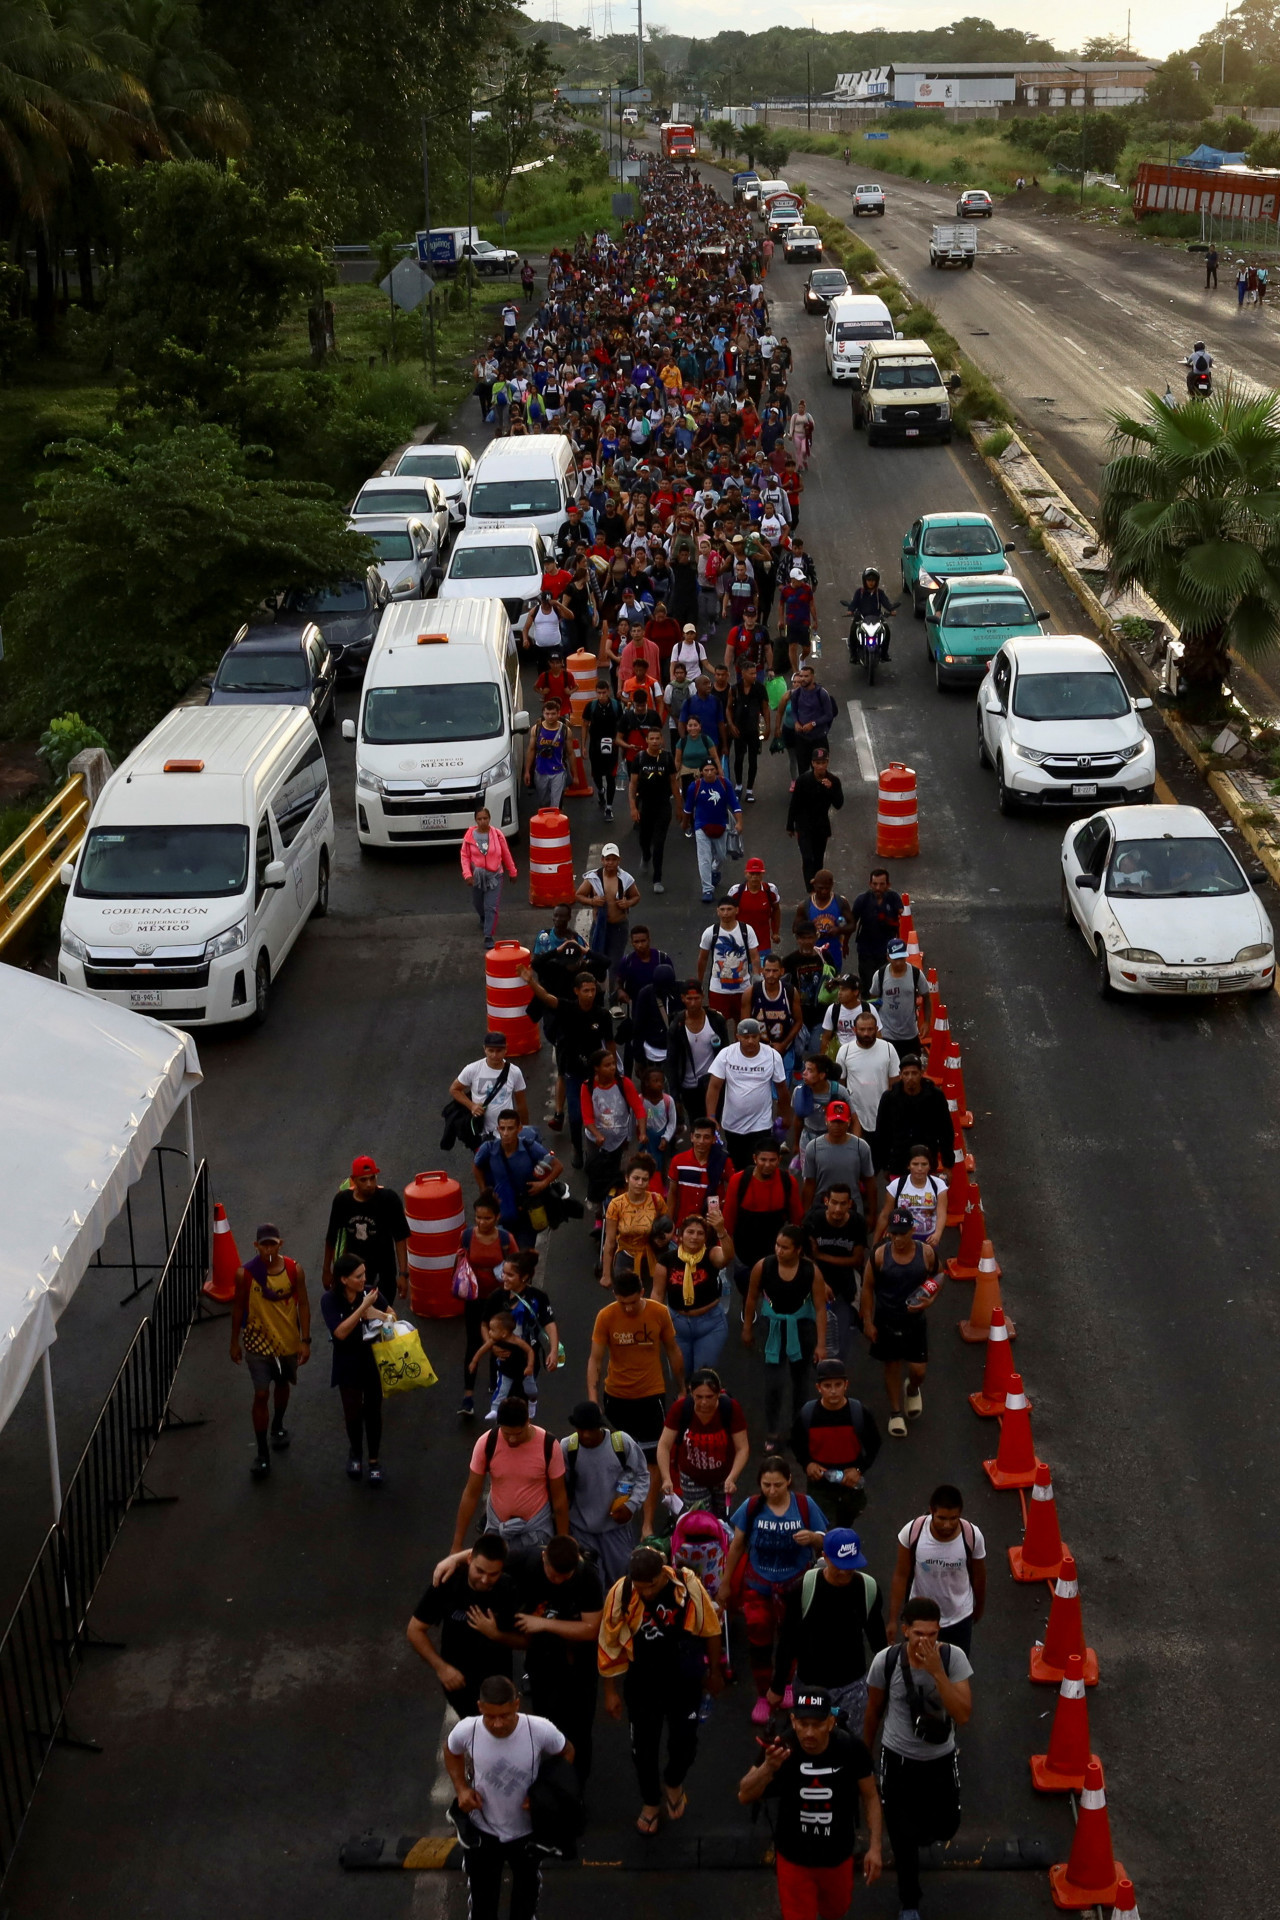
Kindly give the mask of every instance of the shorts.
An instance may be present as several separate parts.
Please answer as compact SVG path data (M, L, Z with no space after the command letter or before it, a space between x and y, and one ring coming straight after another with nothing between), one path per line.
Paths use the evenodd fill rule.
M727 1020L737 1020L741 1015L743 996L743 990L728 992L712 989L709 993L707 1003L711 1010L718 1013Z
M928 1332L922 1312L900 1321L877 1321L877 1336L870 1349L870 1358L885 1364L901 1362L922 1364L928 1359Z
M619 1398L606 1392L603 1396L603 1411L611 1426L627 1434L635 1441L647 1458L652 1458L663 1430L665 1418L665 1400L662 1394L632 1398Z
M269 1356L246 1350L245 1359L250 1378L257 1391L265 1391L275 1384L296 1385L298 1363L296 1355L284 1356Z

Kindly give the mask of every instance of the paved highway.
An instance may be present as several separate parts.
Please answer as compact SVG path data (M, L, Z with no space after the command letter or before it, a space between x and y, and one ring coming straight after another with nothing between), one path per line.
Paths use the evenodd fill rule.
M1280 1207L1266 1158L1279 1139L1277 1004L1102 1004L1082 943L1058 921L1056 820L1003 820L974 754L972 697L935 692L918 624L900 617L892 662L870 691L843 660L834 603L872 557L894 586L900 537L921 510L1001 504L968 448L867 449L821 374L820 325L800 312L800 270L779 268L771 288L819 431L802 523L819 559L825 680L866 722L876 762L905 758L919 771L922 857L899 868L964 1048L978 1167L1032 1397L1039 1452L1050 1461L1104 1679L1090 1704L1120 1851L1150 1912L1180 1920L1263 1907L1274 1809L1259 1753L1277 1565L1270 1521L1280 1497L1271 1357L1277 1330L1271 1256ZM151 1480L181 1502L130 1517L96 1606L98 1631L128 1644L94 1656L73 1702L76 1728L104 1742L102 1757L55 1753L6 1892L13 1920L92 1910L102 1920L202 1920L223 1909L278 1917L462 1914L457 1876L339 1877L337 1844L366 1825L392 1833L440 1830L439 1698L402 1640L403 1626L450 1524L467 1446L455 1423L458 1327L427 1330L442 1385L389 1408L386 1491L351 1486L322 1346L294 1401L294 1444L263 1487L249 1483L248 1390L218 1324L195 1332L179 1381L179 1405L210 1424L163 1440ZM281 976L266 1031L202 1037L201 1133L243 1251L256 1218L281 1217L287 1245L316 1275L328 1201L353 1152L375 1152L390 1183L439 1163L436 1116L458 1063L476 1056L484 1018L480 945L453 855L362 863L350 828L351 747L326 736L343 837L329 921L309 928ZM1032 1796L1025 1757L1044 1745L1053 1696L1026 1683L1026 1655L1045 1618L1045 1597L1006 1578L1003 1549L1018 1536L1017 1500L985 1492L979 1463L992 1438L963 1404L981 1364L953 1333L970 1294L953 1286L938 1305L924 1420L881 1458L864 1527L874 1572L888 1578L894 1531L942 1477L960 1480L993 1548L991 1609L975 1641L977 1713L964 1738L965 1834L1041 1833L1066 1848L1067 1809ZM543 1911L583 1920L606 1900L627 1920L662 1902L678 1917L731 1899L751 1917L776 1911L765 1875L630 1876L598 1870L556 1879ZM570 1226L553 1243L548 1276L568 1343L568 1370L544 1396L555 1429L581 1391L588 1327L598 1301L585 1231ZM690 1829L744 1832L731 1790L752 1749L743 1688L717 1706L691 1786ZM1049 1910L1038 1876L957 1874L925 1888L930 1913L1004 1920ZM620 1731L601 1725L592 1802L596 1858L628 1858L635 1796ZM861 886L874 849L874 793L842 728L835 757L848 797L829 856L846 893ZM704 923L690 846L677 839L662 900L643 903L656 940L687 964ZM786 762L766 758L747 834L792 903L800 896L799 858L782 831ZM1037 555L1017 560L1060 629L1079 620ZM604 837L592 802L570 802L577 866ZM731 1348L726 1371L759 1421L759 1373ZM1161 771L1180 799L1203 798L1162 735ZM510 892L502 930L526 936L547 917L519 905L524 883ZM897 1911L890 1886L856 1897L869 1920ZM856 1388L884 1411L874 1369L860 1362ZM545 1060L538 1061L530 1105L545 1106Z

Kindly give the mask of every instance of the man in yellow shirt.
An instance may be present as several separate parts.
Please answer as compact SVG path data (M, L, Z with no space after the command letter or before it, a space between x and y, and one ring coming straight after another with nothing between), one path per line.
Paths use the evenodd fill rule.
M269 1474L268 1428L274 1450L287 1448L290 1437L283 1424L292 1386L296 1383L298 1365L308 1362L311 1351L309 1302L302 1265L281 1255L281 1232L274 1224L263 1224L255 1234L256 1255L236 1272L236 1293L231 1312L230 1357L237 1365L245 1355L254 1391L252 1417L257 1452L250 1470L256 1478ZM274 1413L269 1415L268 1397L274 1385Z

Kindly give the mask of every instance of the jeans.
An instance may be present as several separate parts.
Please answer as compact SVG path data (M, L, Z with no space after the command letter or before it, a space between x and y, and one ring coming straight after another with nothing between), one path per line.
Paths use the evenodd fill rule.
M686 1380L697 1370L704 1367L716 1367L728 1335L728 1304L722 1303L697 1315L682 1314L673 1304L669 1293L668 1303L677 1340L683 1360Z
M467 1879L469 1920L498 1920L504 1866L510 1865L512 1879L510 1920L534 1920L541 1889L540 1857L534 1850L530 1836L506 1842L480 1832L478 1845L463 1850L463 1864Z
M568 779L568 769L563 769L557 773L549 774L534 772L534 789L539 808L546 808L559 811Z
M623 1692L630 1723L632 1756L644 1806L661 1805L663 1784L674 1789L682 1785L696 1756L702 1687L702 1679L690 1680L673 1674L660 1682L631 1670L624 1679ZM667 1730L667 1766L660 1772L660 1750L664 1723Z
M880 1785L885 1821L892 1847L898 1882L899 1905L904 1909L920 1907L919 1847L951 1839L959 1828L961 1810L957 1756L953 1753L928 1761L910 1760L882 1746L880 1765Z
M627 949L629 937L629 927L626 919L611 924L607 919L606 908L596 908L590 940L590 952L608 960L610 971L610 985L614 983L617 966Z
M473 882L471 890L473 905L479 919L486 945L493 945L502 891L502 886L500 878L498 884L490 887Z
M776 1362L765 1362L765 1417L766 1435L773 1436L779 1434L784 1389L789 1375L791 1386L793 1423L798 1417L801 1409L810 1395L811 1368L816 1339L816 1328L812 1319L798 1321L797 1331L803 1358L791 1362L784 1357ZM783 1352L785 1357L786 1345L784 1327Z
M490 1402L489 1419L496 1420L497 1410L503 1401L514 1393L526 1399L530 1420L536 1420L538 1376L520 1377L500 1374Z
M699 828L695 833L695 842L700 882L704 893L712 893L720 877L723 837L711 837Z
M661 882L662 877L665 843L671 822L671 809L669 805L660 812L641 809L637 830L642 860L652 861L651 876L653 883Z

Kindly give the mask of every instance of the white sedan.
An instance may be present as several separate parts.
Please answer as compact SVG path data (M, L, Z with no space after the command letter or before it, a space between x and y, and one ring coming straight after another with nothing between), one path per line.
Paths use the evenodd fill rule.
M1104 810L1068 829L1061 851L1064 921L1077 924L1095 957L1099 993L1207 994L1271 990L1276 976L1272 925L1237 858L1204 813L1191 806L1153 805Z

